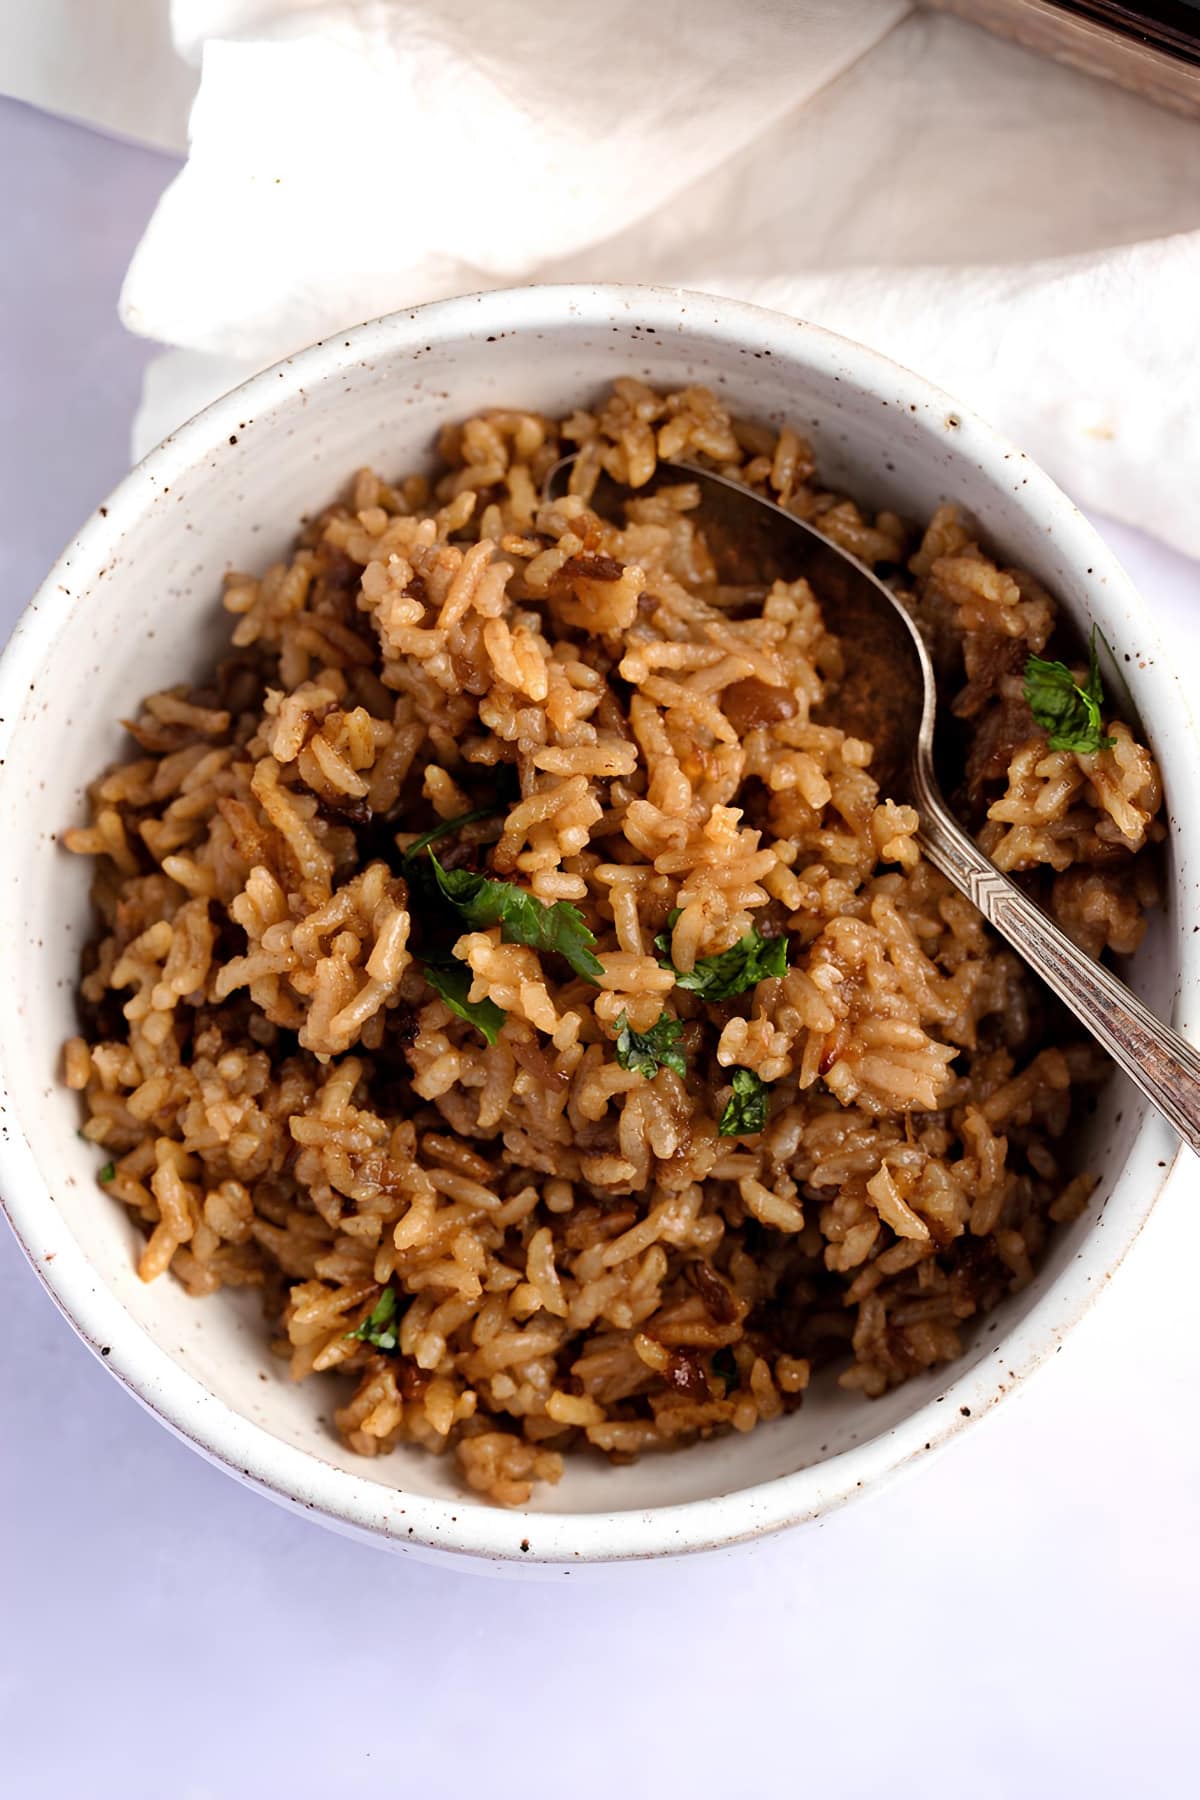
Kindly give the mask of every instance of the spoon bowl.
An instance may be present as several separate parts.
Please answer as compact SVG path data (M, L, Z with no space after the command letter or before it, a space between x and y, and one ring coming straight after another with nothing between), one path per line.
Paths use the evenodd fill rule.
M838 725L873 744L872 772L893 798L906 798L914 744L921 737L933 742L935 683L928 652L909 614L874 573L805 522L729 478L688 465L675 465L682 480L699 487L705 539L722 584L764 594L774 581L807 580L837 625L837 635L854 650L837 695ZM590 501L601 514L634 493L602 474ZM551 470L544 489L548 499L565 496L576 457L567 457Z

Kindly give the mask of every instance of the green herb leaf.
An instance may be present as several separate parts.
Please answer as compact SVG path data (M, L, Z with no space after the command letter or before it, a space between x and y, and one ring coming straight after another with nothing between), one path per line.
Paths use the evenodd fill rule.
M395 1352L399 1347L399 1326L401 1311L400 1299L395 1289L389 1284L383 1291L372 1310L356 1329L345 1336L365 1342L382 1351Z
M1089 646L1089 670L1083 687L1076 683L1070 669L1064 663L1031 656L1026 662L1024 674L1024 695L1037 725L1048 733L1048 748L1090 755L1112 746L1116 740L1103 733L1101 710L1104 698L1097 657L1096 629L1093 625Z
M767 1124L769 1088L755 1072L736 1066L731 1072L733 1092L721 1116L718 1126L719 1136L746 1136L761 1133Z
M489 998L474 1003L468 998L473 979L471 970L464 962L451 960L446 963L427 963L422 966L425 979L456 1016L477 1027L490 1045L495 1045L507 1014Z
M731 1347L726 1345L716 1351L711 1360L712 1373L723 1380L727 1397L739 1385L739 1373L735 1356Z
M440 892L453 904L468 929L481 930L500 923L502 941L562 955L577 974L594 983L604 969L592 951L596 940L578 908L562 900L547 906L516 884L495 879L467 870L446 871L430 850L428 854Z
M497 817L503 809L498 805L491 805L474 810L442 822L416 839L403 853L404 861L412 861L432 844L470 824Z
M762 980L785 975L788 964L788 943L786 937L766 938L753 927L742 939L722 953L697 961L692 969L684 974L675 969L670 959L670 938L666 932L655 939L661 966L674 970L678 986L708 1001L718 1001L733 997L755 986ZM673 918L669 923L668 931L673 928Z
M98 1179L102 1184L106 1184L110 1182L115 1178L116 1170L115 1162L110 1160L99 1171Z
M653 1079L660 1067L668 1067L682 1079L686 1077L687 1065L685 1052L676 1046L684 1030L683 1023L664 1012L649 1032L642 1034L631 1029L624 1009L617 1018L616 1056L621 1068L635 1070L648 1080Z

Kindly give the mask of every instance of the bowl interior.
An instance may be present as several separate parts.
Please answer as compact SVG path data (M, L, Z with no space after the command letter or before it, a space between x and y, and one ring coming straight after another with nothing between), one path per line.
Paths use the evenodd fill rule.
M57 847L57 833L82 818L85 787L103 765L129 750L116 722L147 692L201 671L226 638L220 578L231 567L259 570L285 552L301 518L330 500L355 468L370 463L392 476L427 463L440 424L494 404L559 412L589 401L621 373L672 386L698 381L716 388L738 412L767 421L790 420L815 439L824 479L872 503L886 502L919 519L948 497L972 509L1004 558L1035 573L1081 623L1095 619L1123 654L1134 698L1157 741L1170 677L1155 664L1120 573L1062 501L1057 520L1029 501L1030 466L903 372L799 324L693 297L542 291L441 306L365 328L260 378L167 441L90 524L48 585L23 635L38 651L5 726L7 763L0 786L0 998L9 1129L21 1132L48 1192L50 1206L102 1286L171 1359L235 1412L285 1442L387 1490L464 1500L448 1463L408 1450L368 1465L339 1446L329 1419L341 1387L319 1378L294 1387L271 1354L256 1298L231 1294L194 1302L169 1278L144 1287L134 1273L136 1236L123 1211L96 1188L97 1153L77 1137L77 1100L57 1083L62 1042L74 1029L72 993L78 955L89 933L86 868ZM1033 1286L978 1325L963 1363L870 1403L823 1385L797 1415L768 1428L618 1470L583 1456L535 1505L548 1513L634 1512L715 1496L787 1475L890 1431L965 1372L985 1366L994 1391L1008 1383L1014 1327L1040 1307L1052 1326L1065 1274L1105 1230L1124 1243L1175 1148L1128 1085L1115 1081L1079 1139L1078 1157L1102 1177L1089 1213L1056 1238ZM1168 1015L1181 978L1181 905L1190 877L1178 843L1168 862L1169 899L1132 966L1132 982L1155 1009ZM46 1253L28 1203L22 1231L34 1260ZM1171 744L1155 742L1170 772Z

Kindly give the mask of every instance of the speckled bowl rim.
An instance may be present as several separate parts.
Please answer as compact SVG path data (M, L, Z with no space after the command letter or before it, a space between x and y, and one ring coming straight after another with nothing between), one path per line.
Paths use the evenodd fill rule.
M174 1432L238 1479L345 1532L428 1554L439 1551L525 1566L644 1559L731 1545L813 1519L885 1482L974 1422L1051 1355L1123 1259L1178 1161L1178 1145L1167 1139L1158 1181L1149 1183L1120 1233L1095 1234L1027 1315L1003 1334L990 1354L903 1420L866 1442L788 1475L702 1500L637 1511L563 1513L501 1510L464 1498L428 1497L391 1489L285 1442L232 1409L181 1368L100 1281L60 1216L11 1105L0 1056L0 1198L15 1233L48 1292L80 1336L133 1395ZM860 389L961 420L985 477L999 486L1014 447L934 386L875 352L810 324L739 302L675 289L604 284L528 287L440 301L362 324L289 357L208 406L146 456L83 526L22 616L0 662L0 757L19 716L19 703L63 624L62 591L78 592L106 562L156 494L218 449L247 416L261 417L297 390L330 380L362 361L428 342L478 335L482 326L498 332L626 321L673 332L692 308L708 337L798 360L820 374L848 377ZM1024 509L1053 528L1067 563L1094 568L1134 619L1145 643L1156 643L1153 626L1123 570L1086 519L1046 475L1022 457ZM1185 693L1168 660L1156 654L1147 684L1168 725L1197 740ZM1178 1008L1191 1010L1200 993L1200 936L1183 935Z

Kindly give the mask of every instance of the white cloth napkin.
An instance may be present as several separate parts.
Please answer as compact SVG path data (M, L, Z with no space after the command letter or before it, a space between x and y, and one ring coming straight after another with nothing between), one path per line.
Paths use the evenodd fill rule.
M179 349L152 368L135 437L142 450L218 390L297 346L364 317L438 296L525 281L603 278L676 284L735 295L806 317L872 344L933 379L1011 434L1080 501L1200 554L1200 124L901 0L529 0L174 0L170 17L178 51L201 69L187 164L163 197L127 274L121 309L129 327Z

